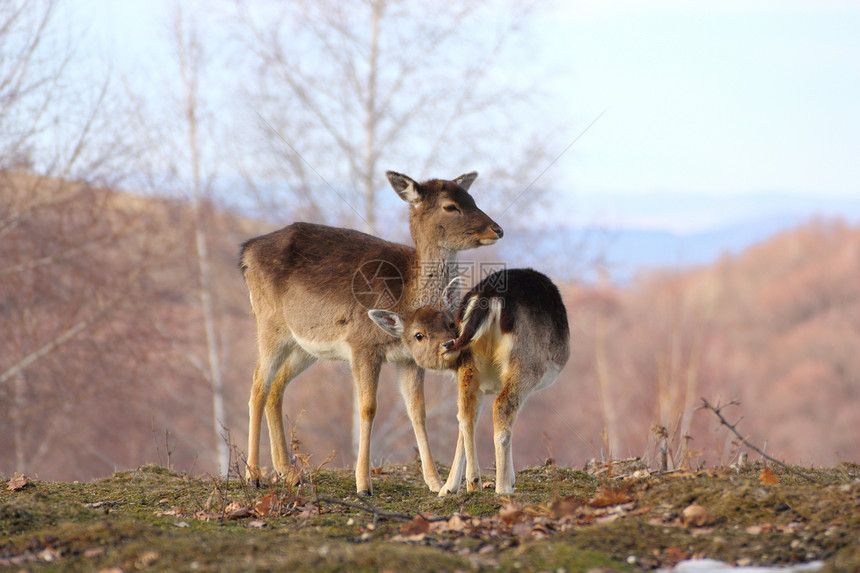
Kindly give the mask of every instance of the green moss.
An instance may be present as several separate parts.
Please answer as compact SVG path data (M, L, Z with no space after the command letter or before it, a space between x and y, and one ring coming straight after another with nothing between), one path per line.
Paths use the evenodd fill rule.
M291 488L279 483L254 488L241 481L189 476L155 466L146 466L87 483L32 482L19 492L0 491L0 565L35 571L87 571L105 568L215 571L282 570L356 571L551 570L584 571L603 568L617 570L664 566L691 555L771 565L825 558L830 571L860 568L856 542L860 527L860 484L855 466L810 471L825 485L814 484L776 468L779 483L767 485L758 480L762 467L753 465L742 472L728 471L650 477L633 482L594 477L580 471L553 467L528 468L517 473L517 493L498 497L491 490L464 492L442 498L426 489L416 467L387 468L374 478L375 495L366 504L355 496L352 471L323 469L312 476L313 483ZM551 517L544 537L516 531L497 520L499 508L510 502L546 517L554 499L589 499L605 484L625 489L634 500L613 520L584 519L562 526ZM442 516L471 515L487 526L475 531L429 533L412 538L400 534L404 520L374 516L371 511ZM259 518L226 519L228 508L250 507L269 493L285 503L289 510ZM680 516L686 506L694 503L706 507L714 521L699 530L681 525ZM334 500L314 506L307 503L318 495Z

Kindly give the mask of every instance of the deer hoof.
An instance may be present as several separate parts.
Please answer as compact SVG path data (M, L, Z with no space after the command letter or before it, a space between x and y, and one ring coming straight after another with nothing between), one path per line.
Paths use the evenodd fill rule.
M366 490L359 490L357 493L358 496L363 497L371 497L373 493L369 490L365 489Z
M248 469L246 472L246 481L251 485L256 488L260 488L261 484L261 476L259 471Z

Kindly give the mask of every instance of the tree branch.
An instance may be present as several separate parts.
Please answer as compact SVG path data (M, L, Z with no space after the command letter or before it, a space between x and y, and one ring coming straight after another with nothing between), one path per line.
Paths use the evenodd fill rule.
M699 409L707 409L712 411L720 420L721 424L725 426L740 439L742 443L768 460L778 465L790 473L797 475L814 483L821 484L823 483L816 478L793 468L785 463L770 456L747 440L740 434L736 428L736 424L730 424L722 414L721 411L724 406L717 405L716 407L711 405L706 399L702 398L703 405ZM739 405L738 401L732 401L725 405Z
M375 526L379 518L384 518L397 519L407 521L411 521L417 516L429 522L447 521L450 517L438 517L426 516L421 512L417 512L416 516L408 514L392 512L388 512L380 509L363 498L359 498L363 505L355 504L327 497L317 497L313 502L317 504L321 502L335 504L373 514L373 523Z

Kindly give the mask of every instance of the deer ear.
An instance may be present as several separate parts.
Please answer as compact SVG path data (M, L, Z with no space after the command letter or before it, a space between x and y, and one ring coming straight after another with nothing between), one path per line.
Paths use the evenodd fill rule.
M455 314L462 301L461 291L465 283L465 279L458 276L451 280L444 290L441 297L441 302L450 312Z
M418 185L413 179L405 175L391 171L387 171L386 175L392 187L403 200L411 204L419 203L422 198L417 189Z
M469 190L472 184L477 177L478 173L474 171L459 176L453 181L456 183L465 191Z
M404 329L403 321L400 316L395 313L385 310L376 309L368 311L368 315L374 323L375 323L384 331L394 337L400 338Z

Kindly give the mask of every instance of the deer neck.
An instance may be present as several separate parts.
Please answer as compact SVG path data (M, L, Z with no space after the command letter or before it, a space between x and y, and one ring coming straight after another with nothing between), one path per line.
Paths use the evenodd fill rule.
M411 290L411 303L413 308L429 305L438 306L441 301L441 295L445 288L452 279L457 276L457 252L441 248L437 246L418 246L415 264L414 281Z

